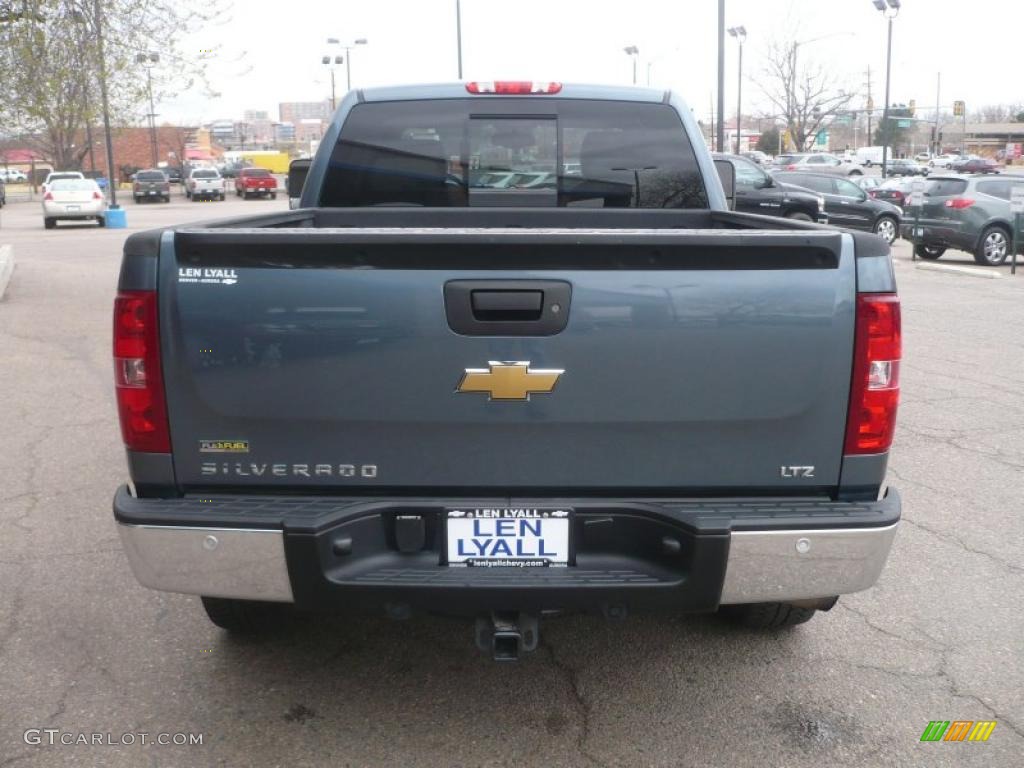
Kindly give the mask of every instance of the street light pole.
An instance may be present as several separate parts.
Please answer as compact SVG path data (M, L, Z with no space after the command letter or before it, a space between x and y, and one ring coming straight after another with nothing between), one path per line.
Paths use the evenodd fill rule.
M111 198L111 208L118 208L116 198L117 180L113 152L112 136L109 113L109 101L108 97L102 23L102 12L100 0L93 0L93 5L99 64L99 79L105 136L109 183Z
M368 41L366 38L355 39L351 45L341 45L337 38L327 38L327 44L340 45L345 51L344 63L346 64L346 92L351 91L351 72L350 65L352 48L359 45L366 45ZM335 57L335 64L342 64L341 57ZM328 63L326 59L330 57L325 57L324 64ZM333 69L332 71L332 83L333 81ZM332 98L332 110L333 108L333 96Z
M739 154L741 150L741 117L742 73L743 47L746 37L746 31L744 26L736 26L728 29L729 35L736 39L739 47L738 62L737 116L736 143L736 154Z
M331 79L331 109L332 115L336 108L335 72L335 65L341 64L343 56L335 56L332 63L332 56L322 56L322 64L323 64L329 67Z
M632 65L632 81L633 85L637 85L637 64L639 51L638 47L634 45L630 45L623 49L626 54L631 56L633 60Z
M155 123L155 109L151 78L152 66L159 62L159 55L155 53L136 54L136 62L141 64L146 68L147 74L147 86L150 108L149 118L152 167L156 168L159 160L158 155L158 147Z
M462 47L462 36L461 13L461 4L460 0L456 0L457 43L458 67L458 79L461 80L463 76Z
M889 123L889 109L891 74L891 56L893 21L898 14L901 6L901 0L872 0L875 8L883 13L888 21L887 61L886 72L885 101L883 105L882 128L883 139L882 144L882 178L887 177L887 171L890 127Z
M717 96L716 145L719 152L723 151L724 143L724 95L725 91L724 78L724 47L725 25L725 0L718 0L718 47Z

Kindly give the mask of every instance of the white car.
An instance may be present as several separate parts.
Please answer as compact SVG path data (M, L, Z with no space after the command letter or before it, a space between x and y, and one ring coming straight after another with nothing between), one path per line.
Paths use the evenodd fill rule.
M55 179L50 182L43 198L42 204L45 229L54 229L58 220L94 220L101 227L105 227L106 221L107 201L95 180L80 178Z
M846 162L839 157L828 153L813 153L798 156L796 160L783 168L787 171L809 171L854 177L863 175L863 169L858 164Z
M959 161L962 157L960 155L952 154L942 154L931 159L928 163L929 167L948 168L955 162Z
M28 177L25 173L17 169L0 169L0 180L10 183L21 182L27 181Z
M914 160L920 163L924 163L929 162L932 158L931 153L927 152L920 152L914 156Z
M52 171L47 176L42 186L43 193L47 192L50 184L55 181L59 180L76 179L85 179L84 174L80 172L69 172L65 171L61 172Z

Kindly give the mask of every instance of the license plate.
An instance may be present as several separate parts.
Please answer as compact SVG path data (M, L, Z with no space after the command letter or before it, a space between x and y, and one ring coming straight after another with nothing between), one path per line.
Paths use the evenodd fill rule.
M563 508L456 508L446 510L447 557L449 566L464 567L528 567L567 566L569 559L570 522L571 510Z
M155 190L149 190L148 193L149 195L153 195L157 194L157 191Z
M76 211L80 211L80 206L78 205L67 205L66 207L66 211L71 212Z

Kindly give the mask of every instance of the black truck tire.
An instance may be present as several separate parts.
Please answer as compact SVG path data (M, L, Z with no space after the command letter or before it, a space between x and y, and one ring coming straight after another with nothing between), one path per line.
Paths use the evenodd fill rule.
M201 596L201 599L205 612L212 623L228 632L236 634L257 634L280 624L284 608L282 604L236 599Z
M730 622L750 629L777 629L789 627L804 623L811 619L818 610L814 608L802 607L783 602L742 604L721 606L719 613Z
M794 211L786 214L786 218L792 220L802 221L809 222L813 222L814 220L811 216L804 212L800 211Z

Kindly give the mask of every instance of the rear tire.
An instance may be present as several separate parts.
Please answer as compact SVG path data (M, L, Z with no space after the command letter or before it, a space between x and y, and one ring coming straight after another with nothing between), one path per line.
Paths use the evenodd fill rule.
M786 214L786 218L792 220L809 222L813 222L814 220L811 216L801 211L795 211L790 213Z
M217 626L233 634L246 635L258 634L278 625L285 608L282 604L261 602L246 600L202 596L201 601L209 620Z
M44 218L44 229L54 229L56 225L56 220L52 218Z
M848 176L863 176L863 172L858 169L854 169L849 172Z
M999 266L1005 262L1010 250L1010 233L1002 227L997 225L988 227L984 230L974 253L974 259L979 264L987 266Z
M106 228L106 224L105 217L97 217L97 223L98 227L102 228Z
M270 197L272 200L276 200L277 196L276 192L272 192L270 195Z
M930 246L919 244L914 247L914 254L919 258L927 260L937 260L945 253L946 249L945 247L937 246Z
M219 196L219 200L221 201L225 201L226 198L224 193L221 193Z
M751 629L778 629L795 626L809 621L817 611L817 609L796 606L790 603L778 602L730 605L721 606L719 610L720 615L731 623Z

